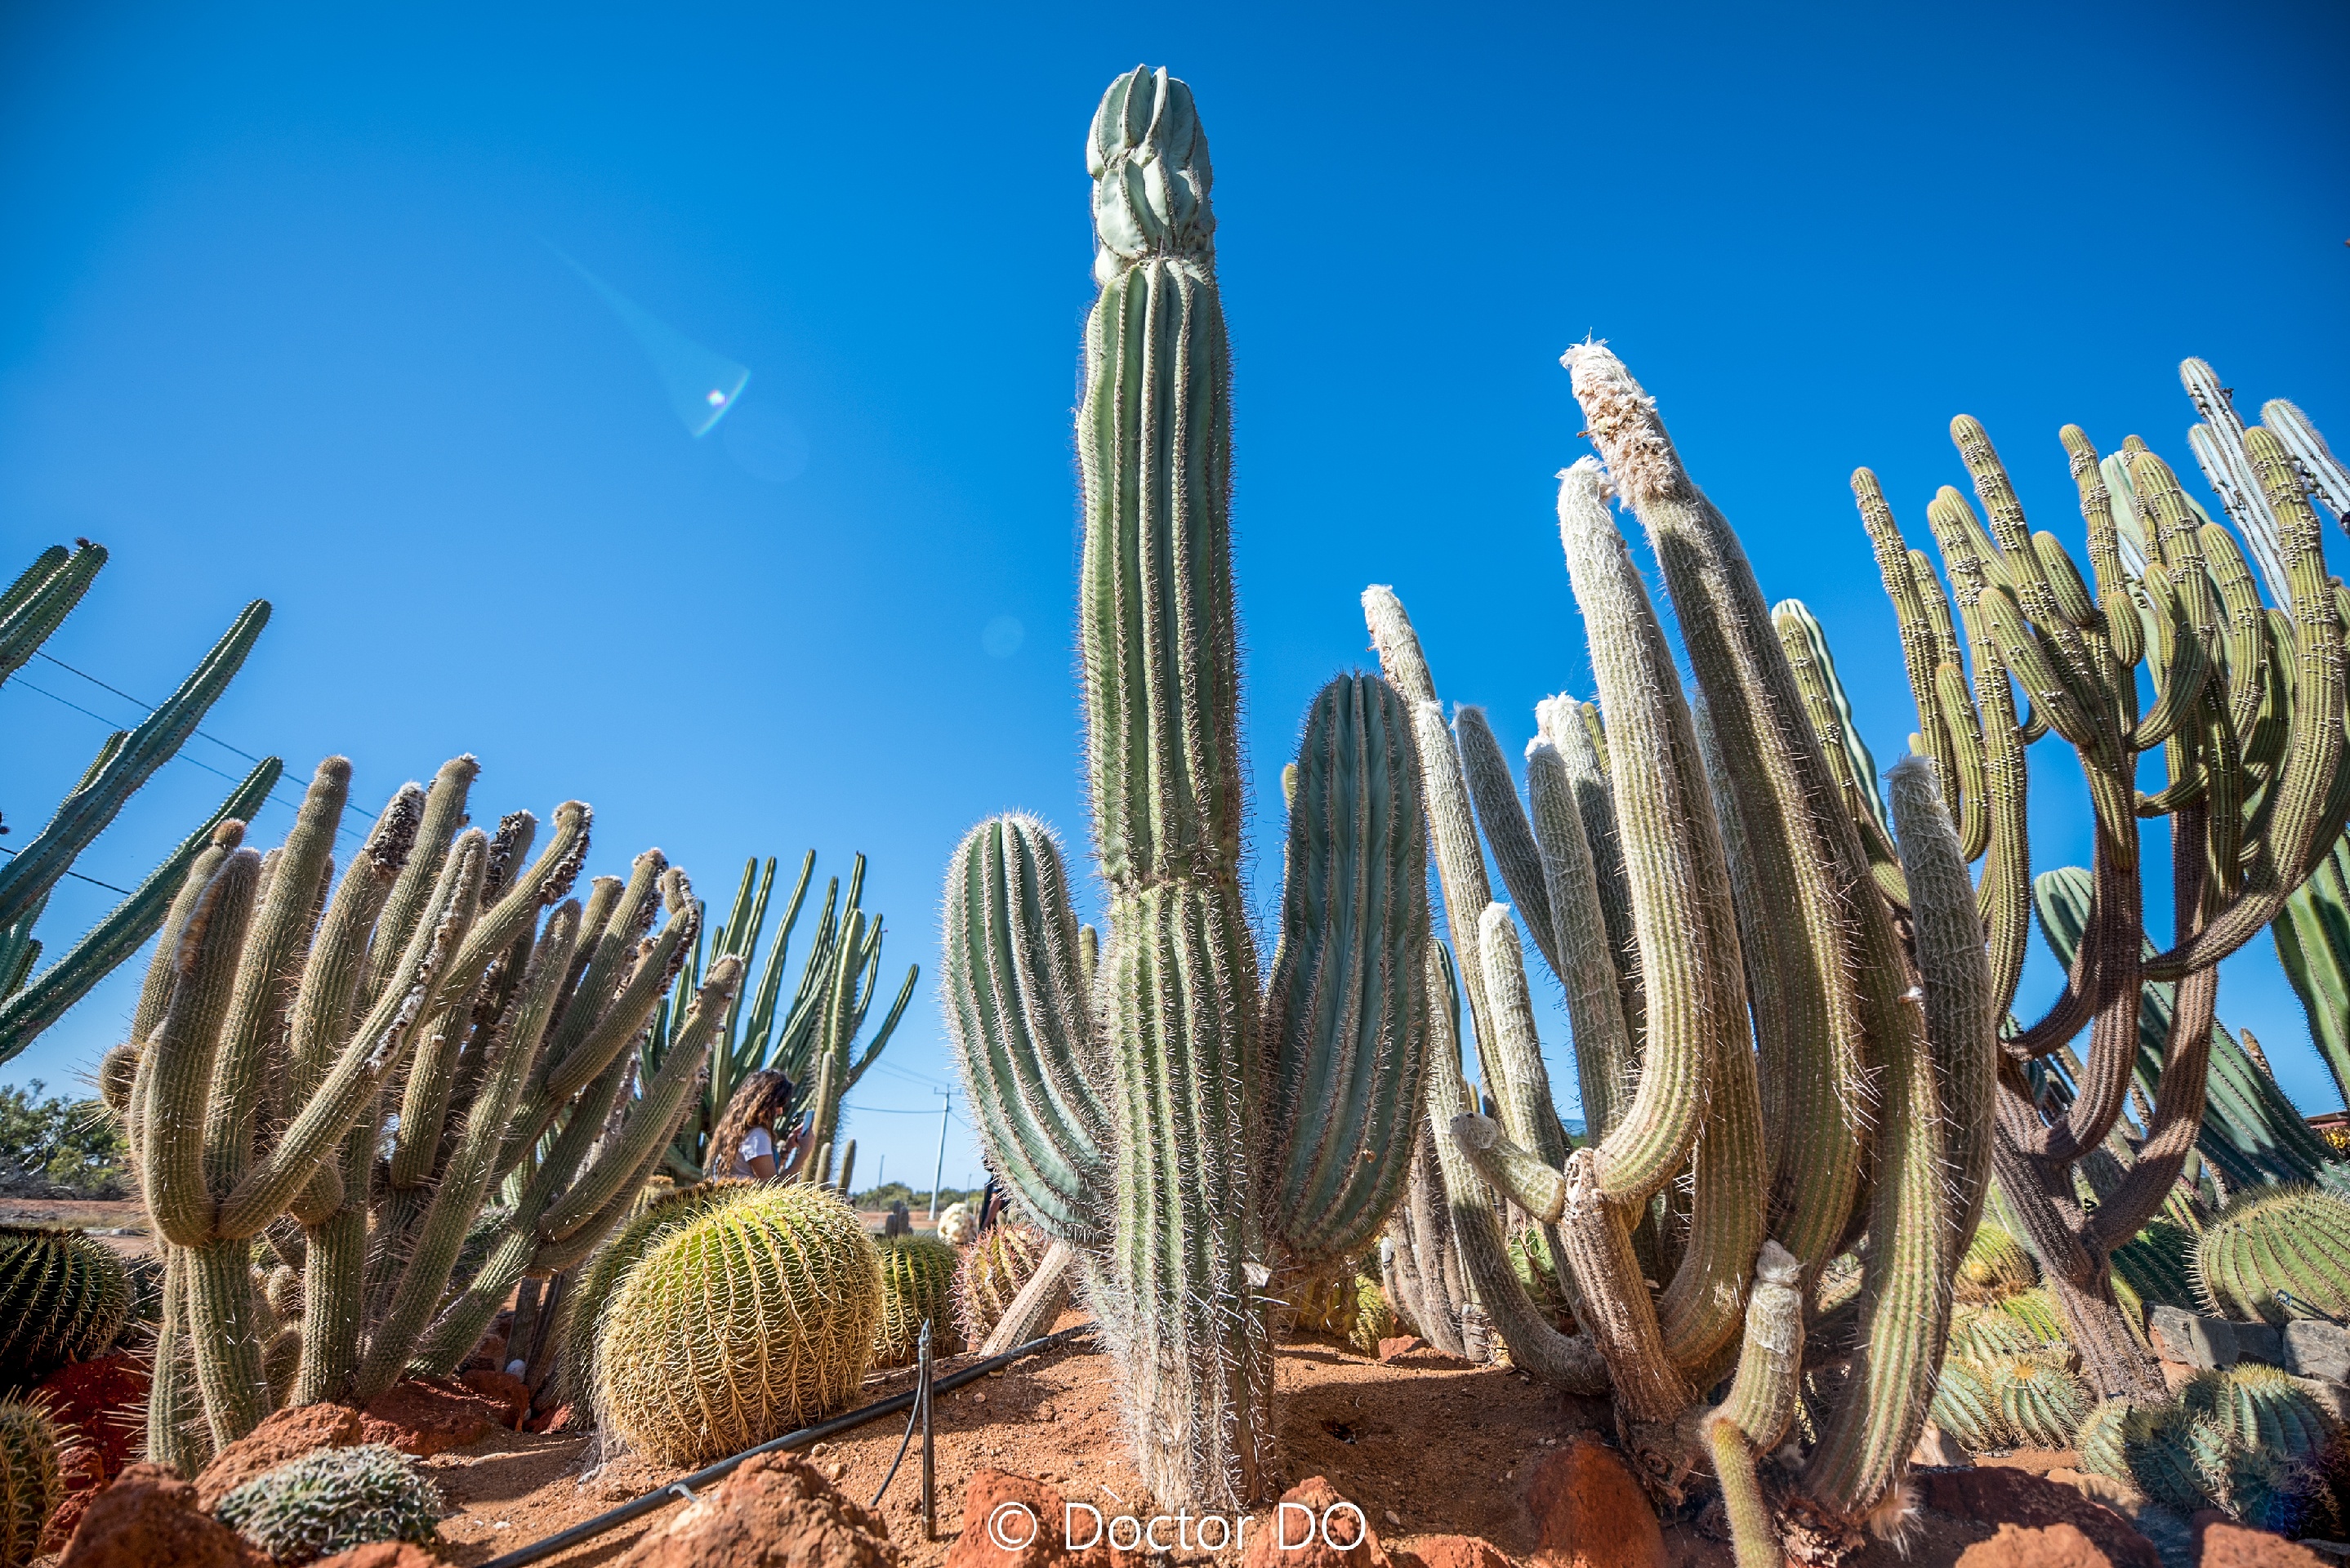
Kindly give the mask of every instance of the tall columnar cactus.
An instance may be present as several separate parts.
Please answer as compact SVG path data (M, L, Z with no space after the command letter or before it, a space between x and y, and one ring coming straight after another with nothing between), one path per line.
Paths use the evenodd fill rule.
M881 919L860 909L866 858L855 857L844 900L838 877L828 883L811 946L788 1003L782 993L789 943L809 887L816 855L806 855L757 979L742 988L712 1044L709 1081L664 1159L668 1169L688 1181L702 1180L713 1163L708 1141L733 1092L754 1072L771 1067L786 1073L799 1092L793 1114L809 1109L816 1138L831 1142L842 1100L883 1052L910 1002L920 970L910 966L889 1009L861 1047L857 1043L878 990L883 932ZM730 914L692 950L681 994L690 994L708 964L731 954L749 969L764 931L778 863L747 861ZM685 1025L686 1009L667 1003L641 1049L643 1076L652 1076ZM812 1159L804 1174L813 1181L826 1179Z
M2207 1111L2221 1102L2220 1041L2213 1027L2219 963L2271 922L2334 845L2350 811L2350 775L2343 772L2344 626L2294 448L2274 430L2241 427L2230 413L2194 440L2243 539L2210 521L2137 437L2102 457L2078 426L2063 430L2088 539L2088 579L2051 534L2031 532L2006 471L1981 423L1961 415L1950 430L1983 514L1947 486L1927 509L1949 585L1902 537L1873 473L1857 470L1852 484L1896 614L1924 749L1952 787L1966 856L1986 859L1977 900L2002 1016L2014 1001L2034 892L2025 831L2026 748L2051 732L2075 753L2095 816L2093 861L2064 990L2041 1018L2007 1033L1995 1119L1998 1176L2099 1393L2154 1397L2162 1388L2152 1361L2132 1334L2111 1282L2110 1257L2169 1200L2187 1160L2207 1134ZM2159 818L2171 826L2174 928L2168 949L2147 950L2138 825ZM2147 1061L2142 992L2150 981L2175 988L2155 1059ZM2137 789L2140 754L2162 750L2168 783L2150 794ZM2261 1120L2258 1085L2245 1084L2222 1125ZM2094 1210L2078 1201L2076 1166L2100 1193ZM2150 674L2154 701L2141 711L2137 671ZM2070 1045L2086 1029L2087 1057L2075 1067ZM2124 1124L2136 1089L2140 1120Z
M73 1231L11 1225L0 1227L0 1390L31 1382L62 1361L94 1357L111 1345L127 1322L132 1303L129 1275L120 1258L99 1242Z
M739 983L740 960L722 957L700 990L685 1037L630 1105L623 1098L632 1044L676 973L693 932L689 888L656 851L639 857L629 883L601 877L585 909L567 897L588 849L588 809L576 801L557 807L548 842L534 862L535 818L507 816L494 837L463 825L475 763L469 756L444 765L430 792L413 784L397 793L328 898L330 851L350 784L344 758L320 763L286 845L266 860L225 835L198 859L175 904L131 1030L136 1059L121 1109L150 1216L168 1259L149 1429L151 1452L186 1469L249 1430L279 1402L372 1397L410 1369L452 1373L519 1280L574 1264L627 1214L685 1112L712 1030ZM265 1352L288 1326L255 1285L255 1247L300 1274L298 1372L289 1390L272 1384ZM459 1258L493 1188L505 1212L463 1290L449 1290ZM664 898L673 918L658 936L648 934Z
M1816 733L1804 688L1734 535L1684 468L1649 400L1606 349L1587 344L1566 358L1604 468L1587 458L1561 474L1560 534L1599 692L1597 711L1561 699L1539 709L1522 804L1481 716L1462 708L1448 732L1427 661L1400 602L1385 587L1365 594L1366 615L1388 679L1416 704L1414 733L1447 909L1494 1121L1430 1105L1468 1266L1515 1364L1569 1387L1609 1387L1652 1485L1674 1491L1693 1464L1711 1462L1731 1500L1742 1558L1777 1551L1750 1471L1777 1434L1693 1421L1701 1394L1732 1371L1757 1409L1774 1409L1803 1311L1829 1262L1864 1231L1866 1263L1838 1330L1851 1370L1824 1407L1802 1477L1774 1499L1809 1542L1841 1541L1892 1491L1923 1421L1943 1355L1951 1279L1983 1203L1995 1047L1992 984L1959 836L1923 761L1895 768L1888 826L1857 823L1865 753ZM1567 1150L1534 1039L1516 922L1565 985L1591 1143ZM1487 1246L1495 1228L1474 1221L1489 1181L1545 1228L1584 1334L1560 1335ZM1672 598L1698 690L1686 697L1662 626L1607 505L1611 486L1645 524ZM1516 904L1490 903L1479 828ZM1647 1220L1654 1199L1686 1185L1685 1220ZM1905 889L1902 921L1877 889L1889 879ZM1784 1258L1785 1285L1757 1272L1761 1257Z
M11 1059L156 933L192 861L226 820L250 818L283 773L279 758L262 759L213 814L121 902L60 957L35 975L44 945L34 934L52 888L127 802L190 737L237 672L268 619L270 605L255 599L239 617L181 687L135 728L111 735L46 827L0 862L0 1063ZM103 547L80 540L73 551L53 545L0 594L0 684L31 659L86 593L109 555Z
M1109 87L1088 140L1100 291L1086 336L1087 386L1077 424L1086 521L1079 597L1096 850L1107 893L1109 938L1089 978L1059 847L1043 824L1015 815L983 823L962 844L947 878L945 938L948 1016L989 1158L1031 1220L1084 1254L1084 1289L1119 1367L1128 1426L1143 1481L1162 1504L1229 1509L1267 1494L1272 1376L1263 1291L1274 1271L1316 1268L1360 1251L1385 1220L1404 1180L1426 1054L1424 835L1404 704L1377 678L1343 675L1325 688L1307 715L1290 819L1280 940L1263 992L1240 877L1244 769L1238 728L1239 660L1231 559L1229 358L1214 269L1208 148L1188 88L1139 67Z

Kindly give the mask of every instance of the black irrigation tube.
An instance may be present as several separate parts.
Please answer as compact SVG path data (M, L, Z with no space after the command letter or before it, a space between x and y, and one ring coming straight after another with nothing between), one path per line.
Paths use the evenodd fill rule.
M812 1427L797 1430L722 1460L547 1538L490 1560L481 1568L523 1568L634 1521L726 1476L752 1457L802 1449L912 1406L918 1392L910 1390ZM1005 1353L932 1381L931 1393L948 1392L1025 1358L1059 1346L1093 1331L1095 1325L1087 1322L1029 1342Z

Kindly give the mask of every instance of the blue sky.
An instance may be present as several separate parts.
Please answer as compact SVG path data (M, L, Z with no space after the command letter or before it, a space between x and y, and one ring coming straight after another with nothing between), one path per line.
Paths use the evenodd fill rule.
M1255 788L1271 802L1305 700L1333 670L1369 659L1357 596L1391 582L1417 618L1446 698L1488 704L1506 745L1524 741L1538 697L1590 684L1554 528L1551 474L1585 450L1558 352L1588 334L1608 338L1657 397L1695 472L1742 531L1767 594L1804 597L1826 625L1880 762L1913 722L1887 611L1846 487L1853 465L1874 465L1917 543L1933 487L1964 479L1945 431L1960 410L1988 424L2038 525L2079 538L2056 427L2075 420L2108 450L2136 431L2190 473L2178 358L2210 358L2250 407L2285 395L2350 446L2350 131L2334 71L2350 40L2339 6L1991 5L1959 14L1894 7L1160 8L9 7L0 25L0 533L9 565L82 534L114 559L50 652L152 701L255 595L276 616L209 732L307 768L343 751L369 804L461 749L483 758L482 810L593 801L599 870L658 843L723 898L747 854L871 856L870 898L926 982L885 1072L858 1087L860 1170L928 1176L939 1125L931 1086L951 1081L931 990L939 874L958 835L988 811L1026 806L1083 837L1071 587L1077 539L1069 426L1091 252L1081 136L1110 77L1143 60L1191 81L1214 146L1221 269L1236 361L1238 549ZM70 784L103 730L17 681L0 691L0 811L28 828ZM199 741L133 804L81 868L127 886L219 797L235 757ZM715 431L692 437L618 308L575 268L751 379ZM2221 1015L2253 1026L2307 1109L2335 1103L2264 940L2226 971ZM127 971L0 1075L65 1081L120 1034L133 989ZM2033 752L2041 865L2085 852L2078 780L2051 742ZM118 719L127 706L50 666L29 680ZM112 896L68 883L50 930L67 937ZM1256 898L1276 895L1278 843L1259 814ZM976 1165L958 1126L948 1179Z

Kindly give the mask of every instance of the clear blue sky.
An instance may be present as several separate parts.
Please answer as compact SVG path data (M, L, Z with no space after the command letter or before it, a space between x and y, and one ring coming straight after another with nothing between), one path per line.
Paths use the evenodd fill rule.
M2040 526L2079 537L2056 427L2077 420L2108 450L2133 430L2191 472L2177 360L2204 355L2245 398L2292 397L2350 449L2350 124L2337 79L2350 24L2341 6L1568 6L1466 9L806 7L102 7L12 5L0 19L0 529L10 570L45 544L89 535L115 558L50 651L143 697L167 691L248 597L270 597L276 618L208 730L304 775L320 754L348 753L369 803L460 749L481 755L484 811L591 800L599 870L656 842L723 898L746 854L868 854L894 959L923 962L925 988L863 1106L920 1108L951 1075L931 989L939 876L956 837L981 815L1021 805L1084 835L1071 639L1076 528L1069 425L1091 252L1081 137L1103 86L1139 60L1190 80L1214 144L1221 267L1236 359L1238 551L1256 792L1271 801L1305 699L1335 670L1368 659L1357 595L1392 582L1418 619L1447 699L1488 703L1506 744L1523 742L1539 696L1590 683L1554 530L1551 474L1584 450L1559 351L1589 333L1608 338L1657 396L1699 476L1741 528L1767 594L1804 597L1825 622L1881 762L1912 723L1889 616L1846 486L1854 464L1873 464L1918 542L1933 487L1964 478L1944 432L1957 411L1985 420ZM29 829L73 781L101 726L12 681L0 694L0 810ZM619 311L562 258L752 378L716 431L691 437ZM2334 1103L2265 940L2228 968L2221 1014L2254 1027L2308 1109ZM228 787L186 761L167 768L81 866L130 883ZM65 1081L120 1034L134 987L120 977L0 1076ZM2034 752L2042 864L2084 853L2078 782L2052 742ZM928 1176L936 1116L858 1114L861 1171ZM68 883L51 929L68 936L111 897ZM120 701L36 664L32 681L119 718ZM1256 898L1273 900L1279 846L1259 814ZM958 1127L948 1179L976 1167Z

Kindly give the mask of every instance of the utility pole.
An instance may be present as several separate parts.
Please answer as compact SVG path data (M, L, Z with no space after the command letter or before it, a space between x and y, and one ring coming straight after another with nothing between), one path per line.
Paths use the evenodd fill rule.
M932 1187L931 1190L929 1211L931 1220L935 1221L940 1210L939 1189L941 1181L951 1114L951 1093L941 1088L941 1130Z
M879 1156L877 1163L876 1184L877 1189L883 1185L886 1173L886 1153Z

